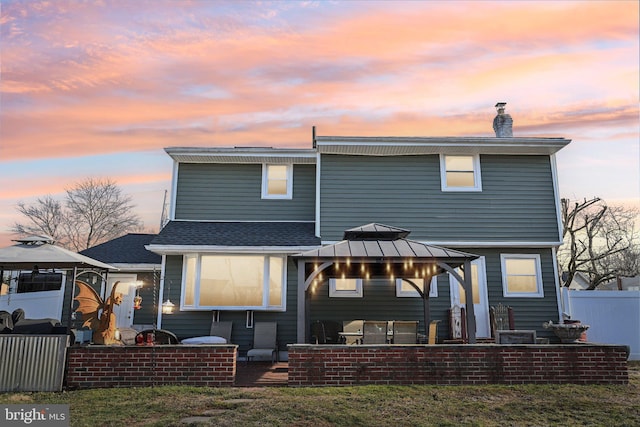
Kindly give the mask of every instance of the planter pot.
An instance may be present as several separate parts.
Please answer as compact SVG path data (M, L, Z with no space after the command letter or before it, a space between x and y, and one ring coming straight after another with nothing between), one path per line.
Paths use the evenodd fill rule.
M551 329L554 333L560 339L562 343L574 343L582 341L586 341L586 331L589 327L589 325L584 325L580 323L574 323L554 324L550 321L543 324L544 329Z

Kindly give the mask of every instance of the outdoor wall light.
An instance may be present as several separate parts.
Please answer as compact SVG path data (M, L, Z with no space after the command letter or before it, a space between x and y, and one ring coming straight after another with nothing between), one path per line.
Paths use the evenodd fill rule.
M162 314L172 314L174 310L175 305L169 300L171 299L167 299L166 301L162 303Z

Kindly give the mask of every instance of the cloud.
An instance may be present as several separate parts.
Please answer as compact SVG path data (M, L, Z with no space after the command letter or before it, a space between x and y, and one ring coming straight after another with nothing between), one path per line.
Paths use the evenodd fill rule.
M75 2L3 1L0 17L1 54L0 167L19 163L25 172L11 169L19 180L0 181L12 200L61 190L71 178L92 173L80 165L93 165L95 173L161 180L171 172L162 146L251 146L311 147L311 126L316 125L319 135L492 136L493 105L498 101L508 102L507 109L514 118L515 136L563 136L575 140L568 150L580 162L600 155L573 149L589 142L603 141L624 146L638 139L639 47L638 1L551 2L527 1L332 2L126 1ZM126 158L138 159L137 164L153 163L140 172ZM163 156L164 162L142 160L141 154ZM621 155L630 161L637 170L637 157ZM614 185L629 189L617 179Z

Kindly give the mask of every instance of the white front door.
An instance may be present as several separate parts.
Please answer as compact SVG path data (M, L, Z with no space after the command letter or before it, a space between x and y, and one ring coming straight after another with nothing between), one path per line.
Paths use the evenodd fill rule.
M487 338L491 336L490 329L489 313L487 293L486 270L484 256L471 262L471 270L472 286L474 310L476 323L476 338ZM458 305L464 307L466 302L464 289L458 281L451 275L449 275L451 291L451 306ZM463 274L458 268L457 272L461 275Z
M108 278L107 292L105 299L109 297L114 283L120 281L115 291L123 295L122 303L119 305L114 305L113 311L116 316L116 328L131 328L133 324L134 313L133 300L136 292L135 283L137 279L137 275L133 274L110 274Z

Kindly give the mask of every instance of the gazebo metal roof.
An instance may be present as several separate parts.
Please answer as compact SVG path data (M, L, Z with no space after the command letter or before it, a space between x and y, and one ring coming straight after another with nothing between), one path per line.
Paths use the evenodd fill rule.
M416 258L463 264L465 260L473 260L479 258L477 255L411 240L406 238L411 231L403 229L375 223L365 225L347 230L342 241L298 254L297 257L321 260L332 259L342 257L356 259L362 262L369 262L377 260L400 260Z

